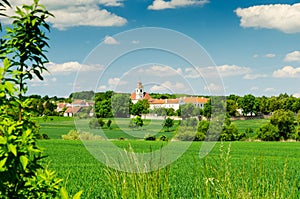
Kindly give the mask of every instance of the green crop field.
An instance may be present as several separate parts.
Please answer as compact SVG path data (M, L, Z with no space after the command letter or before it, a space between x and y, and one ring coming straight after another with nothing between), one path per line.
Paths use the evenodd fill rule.
M129 127L130 119L126 118L127 119L119 118L113 118L111 128L106 127L102 128L103 132L108 139L118 139L122 138L131 139L143 139L147 135L155 135L158 137L164 135L170 138L173 136L174 132L162 132L162 122L164 121L158 120L144 120L144 127L137 129L130 129ZM89 120L74 120L74 118L64 117L49 117L45 120L42 118L34 118L40 126L40 130L41 134L45 133L52 139L62 139L62 135L67 133L71 130L76 129L75 123L80 126L80 123L88 124ZM96 129L88 129L90 128L84 130L94 134L98 134L100 130ZM108 119L104 119L104 122L107 122Z
M197 142L193 143L183 156L169 166L163 169L144 174L130 174L107 168L104 164L96 160L88 151L80 141L51 140L39 141L39 145L45 148L45 153L50 156L46 160L50 168L55 169L58 173L59 177L64 178L68 189L72 194L80 190L84 190L83 198L183 198L297 198L300 194L300 167L299 163L300 143L296 142L247 142L217 143L214 148L208 156L202 159L199 158L199 152L202 142ZM115 141L112 143L121 148L128 148L129 143L136 152L158 150L164 143L160 142L142 141ZM91 141L101 147L101 141ZM179 147L183 143L177 142Z
M268 123L269 119L251 119L247 120L236 120L232 122L237 127L239 131L244 132L245 132L246 129L249 128L253 129L254 133L262 124ZM251 134L250 136L252 136Z
M155 133L157 137L164 135L170 138L173 136L173 132L162 132L162 121L158 120L144 120L144 127L138 130L133 130L129 128L130 119L114 118L112 120L112 124L110 129L106 128L103 128L103 131L108 139L118 139L122 138L133 139L137 139L142 138L146 135L150 134L154 135ZM74 118L66 117L49 117L45 120L42 118L36 118L35 120L39 123L40 127L40 132L48 135L52 139L61 139L63 134L67 134L71 130L76 129ZM253 137L257 129L263 124L269 121L266 119L255 119L251 120L237 120L233 121L233 124L236 125L239 131L244 132L248 128L253 128L254 134L249 136ZM82 120L86 123L88 123L88 120ZM95 133L95 130L88 130L90 131ZM104 119L105 123L109 119Z

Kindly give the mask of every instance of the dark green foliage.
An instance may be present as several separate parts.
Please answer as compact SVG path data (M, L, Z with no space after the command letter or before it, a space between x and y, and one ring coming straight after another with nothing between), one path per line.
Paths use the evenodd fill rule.
M113 95L113 91L107 91L104 93L96 93L95 96L95 113L98 118L109 118L113 117L112 110L111 102L111 98Z
M136 117L131 119L130 122L129 127L132 128L136 128L141 127L145 124L144 123L141 117L140 116L136 116Z
M244 115L250 114L252 116L253 114L257 114L259 110L259 103L258 99L254 96L250 94L248 94L246 95L238 101L239 107L242 108L243 112L243 116Z
M174 94L170 94L164 93L166 94L154 93L150 93L150 96L155 99L175 99L176 97L176 95Z
M167 131L171 130L169 129L172 128L174 124L174 120L170 118L166 118L163 123L163 128L166 128Z
M132 115L141 116L142 114L146 114L149 113L149 108L150 106L148 100L144 99L145 100L140 100L136 103L132 105L131 113Z
M102 118L92 118L89 122L89 126L91 129L95 129L103 127L105 123Z
M226 104L227 113L231 116L233 117L237 115L237 111L238 105L236 101L229 99L227 99Z
M110 128L112 123L112 121L113 120L109 119L106 124L108 128Z
M278 141L280 138L279 130L277 126L270 124L272 123L268 123L263 125L258 129L257 134L257 138L262 140L265 141Z
M285 111L281 109L279 109L274 112L270 119L270 123L278 128L280 136L283 139L287 139L291 137L291 136L294 132L294 124L295 120L294 113L290 111Z
M114 117L125 118L126 118L130 116L130 107L132 106L130 98L131 97L127 94L114 94L111 99L111 103L112 113Z
M168 137L164 136L166 135L161 135L159 138L160 141L168 141Z
M149 135L145 136L144 140L147 141L155 141L156 139L157 138L153 135Z
M75 92L70 94L69 98L72 99L77 99L88 100L92 100L95 94L94 91L83 91L79 92Z

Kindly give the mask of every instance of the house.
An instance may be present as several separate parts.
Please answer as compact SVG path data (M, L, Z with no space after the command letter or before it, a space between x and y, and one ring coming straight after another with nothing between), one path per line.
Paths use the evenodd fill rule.
M75 100L71 103L59 103L58 102L56 111L60 113L64 112L63 113L63 116L68 117L72 117L76 114L80 112L87 112L84 110L89 110L88 113L88 115L92 117L94 114L93 108L91 107L94 107L94 102L88 102L85 100Z
M72 117L76 114L79 113L82 108L83 107L68 107L64 113L64 116L67 117Z
M181 103L183 104L187 104L191 103L195 105L197 107L202 109L204 108L204 104L208 102L209 100L208 98L200 97L184 97L180 99L182 100Z
M180 103L179 104L179 99L151 99L150 101L149 99L150 109L161 108L173 108L175 111L179 109Z
M184 97L173 99L154 99L146 92L144 92L142 83L138 81L137 87L130 97L133 103L134 104L141 100L145 99L148 100L150 107L151 110L158 108L173 108L175 111L179 109L180 105L192 103L190 104L194 104L197 107L202 109L204 108L204 104L208 102L209 98L199 97Z

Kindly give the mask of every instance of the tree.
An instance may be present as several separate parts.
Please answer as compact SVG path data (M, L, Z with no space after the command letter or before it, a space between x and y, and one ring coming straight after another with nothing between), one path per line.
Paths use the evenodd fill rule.
M270 101L267 97L263 96L260 98L259 111L264 114L269 114L270 112Z
M100 101L96 101L95 104L95 112L97 117L103 118L107 118L112 117L111 102L110 100L105 100L107 99Z
M131 120L129 126L132 128L142 127L143 125L143 121L141 117L139 116L137 116Z
M258 138L264 141L277 141L281 138L280 137L279 131L277 126L270 124L272 123L266 123L268 124L264 124L260 127L259 128L257 132L257 138Z
M168 118L165 119L163 123L163 128L166 128L168 132L170 129L171 128L172 128L174 124L174 120L168 117Z
M195 113L194 111L196 107L195 108L194 104L190 103L188 104L186 104L180 105L181 113L181 117L184 119L189 118L193 116L193 113Z
M226 108L227 112L230 116L234 116L232 117L236 116L237 112L237 108L238 108L236 101L229 99L227 99L226 104Z
M129 115L130 101L131 103L130 97L126 94L116 94L112 96L111 101L112 113L114 117L120 117L122 118L129 117L130 113Z
M257 114L257 113L259 109L259 103L257 99L255 98L256 97L250 94L245 95L243 98L242 97L239 101L239 107L243 109L243 115L246 115L250 113L252 117L253 113L256 114Z
M274 112L270 119L270 123L278 128L281 139L286 139L290 138L292 134L293 134L295 129L294 124L295 120L294 113L291 111L286 111L282 109L281 109L274 111Z
M44 65L48 60L44 53L45 49L48 45L44 30L49 30L49 26L46 21L47 17L52 16L43 6L39 4L38 0L34 0L33 5L24 5L20 8L16 7L16 16L12 17L13 21L12 26L7 27L4 39L1 39L0 56L3 65L0 69L0 113L0 193L1 197L8 198L54 198L59 196L59 190L61 179L56 178L54 173L43 167L41 160L43 158L42 151L37 145L37 138L39 137L38 126L30 119L30 100L23 97L27 90L26 82L35 76L41 80L43 79L42 72L46 70ZM0 6L4 5L1 2Z
M148 100L144 99L145 100L140 100L136 103L132 105L131 114L133 115L142 116L140 115L145 114L149 113L149 108L150 106Z

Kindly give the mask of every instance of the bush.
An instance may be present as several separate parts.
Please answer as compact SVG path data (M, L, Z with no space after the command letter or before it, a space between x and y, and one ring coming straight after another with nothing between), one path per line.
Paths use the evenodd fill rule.
M89 122L89 127L92 129L97 129L104 126L105 122L101 119L103 118L96 119L98 118L92 118Z
M265 141L276 141L280 140L280 136L278 127L269 123L268 124L264 124L260 127L259 128L257 134L257 138L262 140Z
M143 125L143 121L140 116L136 116L138 117L131 119L129 126L131 128L136 128L144 126Z
M153 135L146 135L144 138L144 140L149 141L155 141L156 139L157 138Z
M87 132L80 132L76 130L70 130L68 134L66 135L62 135L62 139L67 140L102 140L103 138L101 136L92 134Z
M111 126L112 120L109 119L107 122L107 124L106 124L109 129Z
M178 132L176 136L174 137L177 139L181 141L194 141L195 137L195 132L193 131L187 131L189 130L182 132Z
M168 141L168 139L165 135L161 135L159 139L161 141Z
M166 118L163 123L163 128L167 128L166 129L167 132L171 130L169 129L172 128L174 124L174 120L170 118Z
M76 130L70 130L68 134L66 135L62 135L62 139L65 140L79 140L80 139L79 136L79 132Z

